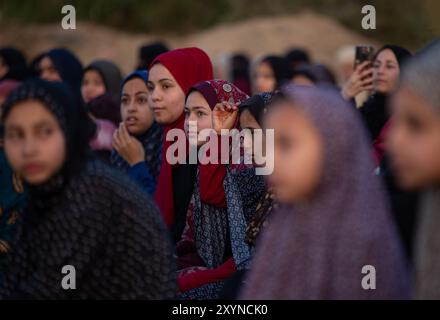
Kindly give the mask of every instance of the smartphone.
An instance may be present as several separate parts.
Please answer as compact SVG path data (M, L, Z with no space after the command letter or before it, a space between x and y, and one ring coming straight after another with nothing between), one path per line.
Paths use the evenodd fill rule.
M370 61L372 62L374 58L374 47L370 45L358 45L357 47L356 45L354 67L355 67L365 61Z

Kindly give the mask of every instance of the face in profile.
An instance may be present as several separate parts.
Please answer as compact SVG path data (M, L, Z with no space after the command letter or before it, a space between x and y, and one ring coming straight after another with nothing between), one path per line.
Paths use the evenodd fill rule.
M267 115L265 121L265 127L274 128L274 169L272 174L269 178L269 184L273 189L278 200L287 203L293 203L305 201L312 197L319 183L320 178L323 165L323 151L322 140L317 129L301 110L288 102L279 102Z
M392 100L392 112L393 116L387 140L387 147L391 157L391 162L393 167L399 184L403 187L409 189L417 189L440 184L440 114L423 98L411 89L406 87L402 87L397 91Z
M157 122L164 125L171 124L177 120L182 115L185 103L185 94L173 76L166 67L159 63L157 63L149 70L149 78L148 85L150 106L153 110L154 118Z
M55 116L40 102L36 100L26 100L16 104L12 109L5 120L5 133L4 146L7 158L12 168L16 172L28 183L32 185L37 185L45 183L61 169L65 160L65 136Z
M121 101L121 117L129 133L133 135L139 135L145 133L150 128L154 121L152 110L150 109L148 101L149 93L144 81L138 78L133 78L126 82L122 88Z
M185 116L185 132L190 143L196 141L198 146L203 145L208 140L202 139L199 135L200 131L206 129L210 129L213 127L212 118L212 111L208 103L201 93L197 91L192 91L189 95L186 102L184 110ZM196 124L195 128L190 131L190 122ZM197 136L192 136L194 131L196 130Z

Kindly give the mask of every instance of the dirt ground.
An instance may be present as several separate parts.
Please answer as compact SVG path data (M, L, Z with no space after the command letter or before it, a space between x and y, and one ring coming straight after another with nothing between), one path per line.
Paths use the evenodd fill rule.
M349 30L331 18L308 11L294 15L264 18L255 18L235 23L219 25L209 29L179 37L137 33L137 34L128 33L95 24L78 21L76 30L62 30L61 24L43 25L3 25L0 29L0 45L13 45L23 50L30 59L39 53L54 47L62 46L73 50L81 59L83 63L87 64L97 58L107 58L117 62L126 74L135 66L137 50L141 44L154 40L164 40L171 48L186 46L197 46L206 50L216 66L217 77L221 77L229 54L237 52L244 52L254 58L263 55L273 53L283 53L291 47L303 47L309 50L314 60L328 65L336 72L335 54L339 48L345 45L372 43L355 32L357 30Z

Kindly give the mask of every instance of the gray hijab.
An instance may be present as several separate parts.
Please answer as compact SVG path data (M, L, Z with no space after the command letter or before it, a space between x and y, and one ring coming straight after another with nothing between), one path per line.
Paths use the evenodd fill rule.
M383 186L373 173L374 167L371 150L368 144L367 136L356 113L333 90L309 87L291 86L283 89L285 97L308 116L317 128L324 142L324 154L323 175L311 201L295 206L283 206L271 218L268 228L263 233L241 297L245 299L392 299L409 298L408 273L404 264L404 255L385 199ZM376 290L363 290L362 281L366 274L362 274L362 268L367 265L375 266L376 273Z
M424 199L419 216L419 220L415 246L416 286L416 298L423 299L440 299L440 192L440 188L438 187L429 191L425 194ZM402 71L402 76L401 85L410 88L426 100L438 113L440 118L440 38L430 44L415 55L404 67Z

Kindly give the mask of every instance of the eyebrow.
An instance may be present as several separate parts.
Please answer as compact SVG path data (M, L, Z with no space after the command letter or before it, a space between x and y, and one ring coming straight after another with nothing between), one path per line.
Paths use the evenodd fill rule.
M51 126L54 124L48 120L44 120L39 122L38 122L34 125L31 126L34 128L40 129L42 127L47 126ZM6 126L6 128L10 130L20 130L21 128L21 126L19 124L13 123Z
M208 108L201 106L190 106L186 107L185 105L185 108L192 110L206 110L204 111L208 110Z
M134 94L135 95L143 94L147 94L150 92L146 91L139 91ZM122 96L130 96L128 93L124 92L123 91Z

